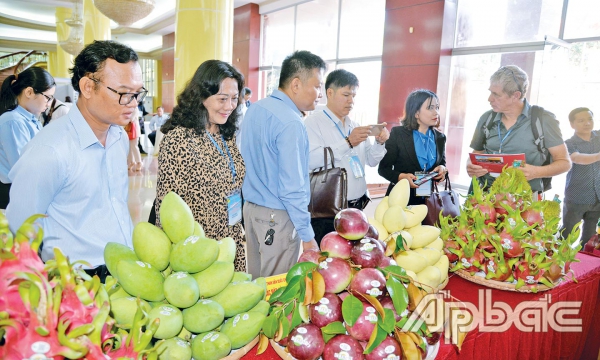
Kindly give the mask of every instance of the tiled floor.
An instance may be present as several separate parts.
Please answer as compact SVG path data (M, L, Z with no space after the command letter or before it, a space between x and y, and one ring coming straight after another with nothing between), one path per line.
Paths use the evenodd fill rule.
M148 217L156 195L157 156L150 155L143 155L142 158L144 165L142 171L129 171L129 196L128 203L131 216L134 225L141 221L148 221Z

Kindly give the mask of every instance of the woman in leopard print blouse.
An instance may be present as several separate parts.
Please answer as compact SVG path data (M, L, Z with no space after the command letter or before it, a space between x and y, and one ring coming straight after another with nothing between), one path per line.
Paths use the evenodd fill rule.
M244 76L230 65L219 60L209 60L200 65L190 82L177 98L178 105L174 108L171 118L160 129L165 135L161 143L158 160L157 196L155 205L158 210L156 225L160 226L160 209L161 201L168 192L174 191L189 205L195 218L202 226L208 238L219 239L232 236L237 245L235 271L246 271L245 245L242 226L234 211L228 211L227 199L233 194L241 189L245 173L245 165L236 144L234 135L238 120L238 98L244 86Z

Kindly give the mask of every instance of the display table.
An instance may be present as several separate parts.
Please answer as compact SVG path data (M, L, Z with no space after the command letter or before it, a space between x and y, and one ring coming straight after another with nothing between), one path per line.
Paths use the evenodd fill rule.
M600 300L600 258L579 253L577 257L581 262L572 264L577 282L568 280L551 290L535 294L492 290L492 302L506 302L513 310L522 302L530 301L539 302L539 300L549 295L548 307L560 301L582 301L579 315L570 315L564 317L581 319L582 332L556 332L549 325L547 332L524 332L516 328L514 324L505 332L481 332L477 329L470 332L463 343L462 350L459 355L455 346L442 343L436 359L489 359L597 359L600 346L600 311L596 311ZM478 304L478 290L486 288L454 275L446 288L452 296L460 300Z
M454 345L441 343L437 359L482 359L490 360L499 359L578 359L597 360L600 347L600 310L596 311L600 301L600 258L579 253L577 257L581 262L572 264L577 282L566 280L554 289L536 294L513 292L491 289L492 302L504 302L514 309L521 303L527 301L539 302L540 298L550 299L547 308L560 301L581 301L580 313L576 315L564 315L565 319L574 318L581 319L582 332L556 332L549 326L547 332L524 332L516 328L514 324L505 332L481 332L477 329L470 332L464 341L460 355ZM490 289L455 276L452 276L445 290L449 290L451 296L462 301L469 302L479 306L479 289ZM262 354L256 357L256 348L252 350L241 359L280 359L271 346Z

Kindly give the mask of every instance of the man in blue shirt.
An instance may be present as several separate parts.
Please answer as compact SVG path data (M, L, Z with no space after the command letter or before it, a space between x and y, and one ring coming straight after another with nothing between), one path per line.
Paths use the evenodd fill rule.
M108 273L104 264L103 253L105 245L109 242L116 242L131 247L132 225L127 203L128 189L127 155L129 147L127 135L122 127L129 123L138 102L143 100L147 92L143 87L142 74L137 55L131 48L113 41L95 41L83 49L74 61L74 66L71 70L73 88L81 94L76 104L67 115L53 121L41 130L26 147L21 157L8 175L12 181L11 200L6 213L12 228L16 227L32 214L44 214L48 216L39 221L44 231L42 260L46 261L54 257L53 250L56 246L73 261L85 260L94 268L85 270L92 275L99 275L102 280Z
M241 140L241 150L247 169L246 176L243 186L243 195L246 202L243 211L246 230L248 271L253 277L268 276L285 273L298 260L300 241L304 251L318 248L310 222L308 207L310 196L309 166L309 145L307 132L302 119L302 111L312 111L322 96L321 91L326 64L321 58L307 51L297 51L285 59L280 72L279 89L274 91L270 96L255 103L249 108L242 123Z
M157 132L164 124L169 118L169 115L164 115L164 111L161 105L157 109L157 113L152 118L149 125L151 132L148 136L148 138L151 142L154 147L155 145L155 141Z

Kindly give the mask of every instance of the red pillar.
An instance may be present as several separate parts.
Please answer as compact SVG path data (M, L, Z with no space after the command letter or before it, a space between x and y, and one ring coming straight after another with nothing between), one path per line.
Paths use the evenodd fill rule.
M437 92L438 76L440 62L444 8L444 0L387 0L382 60L379 112L379 122L386 122L392 126L397 126L404 113L404 102L411 91L420 88L424 88Z
M234 10L234 28L233 51L233 65L244 75L246 86L252 90L253 96L252 101L256 101L258 93L259 68L260 34L260 22L259 5L252 3L239 7Z
M174 59L175 33L171 33L163 36L162 66L162 105L165 112L171 113L175 104L174 81Z

